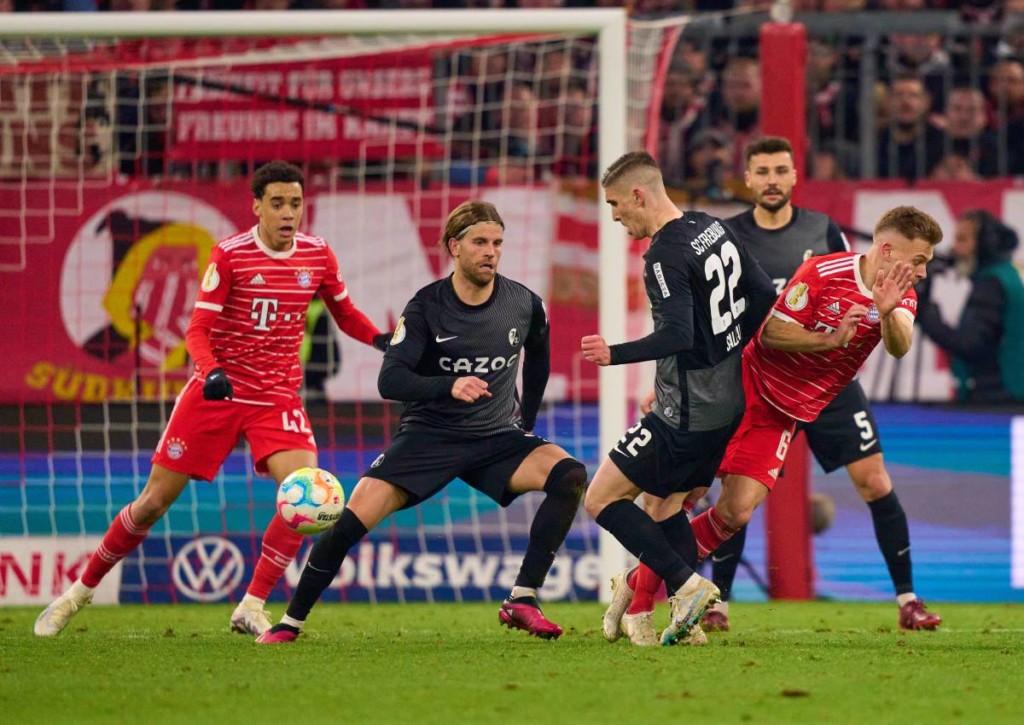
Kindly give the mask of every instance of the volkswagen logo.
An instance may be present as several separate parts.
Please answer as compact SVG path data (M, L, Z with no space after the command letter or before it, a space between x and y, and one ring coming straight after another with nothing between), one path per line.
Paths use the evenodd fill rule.
M201 602L209 602L224 599L241 583L245 569L244 557L238 547L231 542L218 536L203 536L189 542L176 554L172 568L172 575L175 586L183 594L190 599Z

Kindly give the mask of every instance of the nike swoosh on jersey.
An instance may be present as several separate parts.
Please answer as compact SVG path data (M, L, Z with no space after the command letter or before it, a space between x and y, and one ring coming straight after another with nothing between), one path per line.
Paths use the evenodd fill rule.
M877 439L873 439L866 443L862 443L859 447L861 451L866 451L877 444L878 440Z
M719 556L712 554L711 559L713 563L720 563L726 561L731 558L732 558L733 554L727 554Z
M440 336L442 335L438 335L434 338L437 343L441 343L447 341L455 339L458 337L457 335L445 337Z

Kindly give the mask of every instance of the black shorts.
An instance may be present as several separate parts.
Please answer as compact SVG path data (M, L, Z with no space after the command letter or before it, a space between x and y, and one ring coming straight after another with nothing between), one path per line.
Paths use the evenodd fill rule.
M507 506L519 495L508 492L508 483L523 460L534 450L551 442L515 428L482 437L472 437L460 432L414 428L400 430L386 450L372 463L362 476L381 479L402 489L410 496L405 508L412 507L436 494L457 477L503 506Z
M805 431L810 449L826 473L839 469L859 460L882 451L877 425L867 397L858 381L854 380L832 401L823 410L817 419L810 423L799 423L797 429Z
M743 416L739 416L729 425L709 431L691 432L672 428L653 413L649 413L626 432L609 454L609 458L632 483L645 492L664 498L671 494L711 485L715 478L729 440L738 427Z

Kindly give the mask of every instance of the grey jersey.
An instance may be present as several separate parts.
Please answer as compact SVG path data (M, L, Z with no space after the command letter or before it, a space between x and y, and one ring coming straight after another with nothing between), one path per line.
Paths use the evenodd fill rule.
M849 244L836 224L825 214L793 206L793 216L789 224L777 229L765 229L757 226L752 209L730 218L726 222L772 280L778 295L784 290L796 269L810 257L850 250Z
M520 402L517 387L517 375L523 352L543 354L548 343L547 321L540 298L522 284L498 275L490 298L485 303L475 306L464 304L456 294L449 276L418 291L406 306L386 354L385 364L401 363L423 379L441 380L435 398L408 400L402 418L402 424L482 434L510 429L520 423ZM450 390L457 377L475 376L487 381L490 395L470 404L451 398Z

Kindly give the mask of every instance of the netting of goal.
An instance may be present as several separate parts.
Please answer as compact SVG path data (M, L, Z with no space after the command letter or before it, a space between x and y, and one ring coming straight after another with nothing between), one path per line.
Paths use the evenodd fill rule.
M153 447L190 369L182 338L202 268L214 242L253 224L247 177L259 163L283 157L306 171L307 230L331 242L354 301L380 326L392 325L413 292L449 269L436 241L447 212L466 198L481 197L497 204L508 225L502 271L545 297L553 329L552 374L537 430L583 460L591 470L629 422L643 371L589 366L579 356L579 336L599 330L613 341L647 324L640 262L599 202L595 176L624 150L646 145L668 56L685 21L628 24L619 10L582 11L217 13L15 15L0 30L0 297L5 311L0 403L0 523L6 603L47 601L75 578L114 514L144 486ZM347 600L472 600L504 597L517 570L539 494L525 496L505 510L458 481L428 503L387 519L347 560L331 595ZM240 598L259 552L260 534L273 513L274 483L253 476L250 455L239 446L213 483L193 483L134 555L106 581L96 601L211 601ZM306 347L306 400L325 467L337 473L348 490L388 441L401 406L380 401L375 388L380 354L341 335L314 310ZM591 598L625 555L582 511L541 593L546 598ZM290 594L306 550L274 595Z

